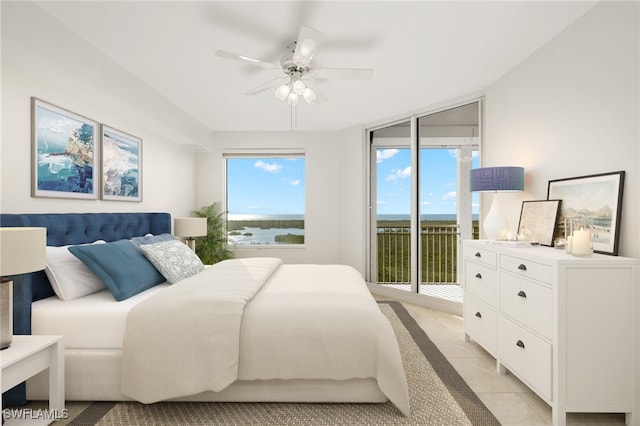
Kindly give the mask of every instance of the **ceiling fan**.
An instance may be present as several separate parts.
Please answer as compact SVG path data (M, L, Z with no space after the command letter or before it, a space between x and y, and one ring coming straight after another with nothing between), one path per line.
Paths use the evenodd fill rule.
M288 44L278 64L249 57L222 50L216 51L216 56L240 62L267 69L279 70L286 75L261 84L245 94L254 95L276 87L275 96L282 101L286 101L293 107L297 106L301 97L309 104L322 96L317 88L310 87L310 82L315 79L371 79L373 75L373 69L349 68L313 68L311 64L312 59L324 37L323 33L310 27L302 26L297 40Z

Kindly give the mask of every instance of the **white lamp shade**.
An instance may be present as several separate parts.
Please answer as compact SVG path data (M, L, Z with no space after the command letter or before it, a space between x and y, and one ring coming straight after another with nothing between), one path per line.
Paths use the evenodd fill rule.
M207 218L175 218L174 223L174 235L187 238L198 237L207 235Z
M276 89L275 96L280 100L286 100L290 92L290 88L288 84L283 84Z
M46 265L46 228L42 227L2 227L0 230L0 276L9 276L33 272L45 269Z
M296 80L293 84L293 92L298 95L302 95L304 92L306 88L306 87L305 83L301 80Z
M288 104L294 107L298 105L299 101L299 97L298 95L294 93L290 93L288 97Z
M315 100L317 99L317 95L316 94L311 88L308 87L304 90L303 95L303 96L305 100L308 104L310 104Z

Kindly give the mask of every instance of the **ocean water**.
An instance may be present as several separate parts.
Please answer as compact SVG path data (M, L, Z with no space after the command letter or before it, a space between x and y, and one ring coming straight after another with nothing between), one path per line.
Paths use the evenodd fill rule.
M256 227L247 227L240 231L240 235L228 235L229 242L239 245L276 245L283 244L275 242L275 236L287 234L304 235L304 229L294 228L275 228L263 229ZM236 221L247 221L290 220L304 220L304 215L297 214L275 215L241 214L229 214L227 219L229 222ZM421 216L421 220L426 221L439 221L448 220L452 221L456 220L456 214L426 214ZM410 215L378 215L377 220L391 220L395 221L402 220L410 220ZM476 215L473 220L478 220Z

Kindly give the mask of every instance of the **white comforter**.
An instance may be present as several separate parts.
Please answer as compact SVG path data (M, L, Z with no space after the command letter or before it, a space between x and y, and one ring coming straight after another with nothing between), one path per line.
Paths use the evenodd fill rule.
M338 265L282 265L278 258L251 258L221 262L190 278L177 283L138 305L129 314L123 348L123 367L122 390L124 395L145 403L191 395L206 391L220 391L236 380L301 379L321 379L344 380L358 378L376 378L379 388L405 415L409 414L408 388L396 338L393 330L370 294L360 274L352 268Z

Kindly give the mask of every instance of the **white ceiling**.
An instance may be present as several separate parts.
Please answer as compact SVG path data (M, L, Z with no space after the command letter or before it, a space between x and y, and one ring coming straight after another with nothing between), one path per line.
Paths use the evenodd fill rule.
M318 82L317 86L328 99L322 105L301 103L297 110L297 128L301 130L336 130L359 124L375 122L484 89L542 46L592 7L594 2L570 1L497 2L423 1L402 2L394 1L256 2L232 1L53 2L44 0L37 5L207 128L218 131L261 130L290 130L290 107L268 91L250 97L243 93L283 74L277 71L261 69L216 57L214 51L221 49L276 63L284 45L296 39L301 25L311 26L326 35L312 63L316 67L373 68L375 77L367 81L331 80Z

